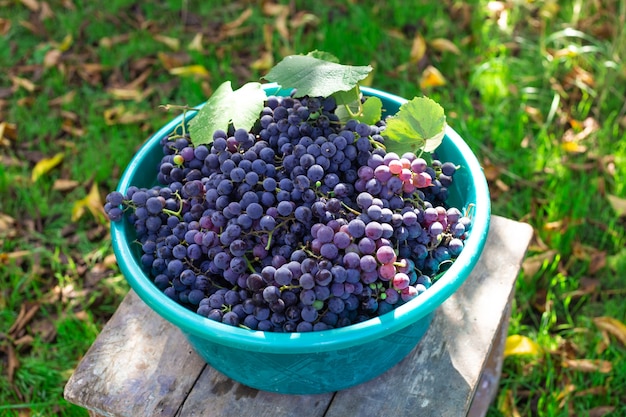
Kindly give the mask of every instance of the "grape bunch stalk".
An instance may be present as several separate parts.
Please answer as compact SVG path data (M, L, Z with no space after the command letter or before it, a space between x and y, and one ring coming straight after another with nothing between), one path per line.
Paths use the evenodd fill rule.
M459 168L456 164L412 153L397 154L385 151L385 119L370 125L353 119L342 122L336 113L337 105L333 96L269 96L253 128L216 129L209 144L193 145L184 122L161 141L163 155L155 175L157 185L150 188L130 187L123 194L114 190L106 198L105 210L112 222L127 221L133 225L142 254L139 260L157 287L170 298L209 319L244 328L272 332L308 332L343 327L385 314L426 291L462 252L472 219L458 208L446 206L448 191Z

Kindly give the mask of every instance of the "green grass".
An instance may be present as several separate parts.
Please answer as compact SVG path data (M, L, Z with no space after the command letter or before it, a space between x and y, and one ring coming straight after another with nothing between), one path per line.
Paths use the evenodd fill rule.
M289 2L288 39L275 28L278 17L261 12L260 2L235 1L221 8L217 2L164 1L147 3L117 0L102 2L49 2L53 16L41 21L19 1L0 0L0 66L0 110L0 123L16 124L18 136L0 144L0 212L16 221L0 231L0 415L16 415L25 409L32 415L87 415L61 398L64 383L128 289L116 266L110 264L111 246L105 227L88 213L75 222L70 219L74 203L86 196L95 181L103 194L112 189L137 148L172 115L157 109L161 103L198 104L225 79L237 85L260 78L265 70L251 66L268 47L276 63L283 55L319 49L334 53L343 63L374 65L373 86L407 97L426 94L443 104L450 124L462 135L486 167L490 167L494 214L529 222L537 234L527 258L553 252L538 269L520 273L509 333L531 337L543 350L537 357L507 356L499 392L489 416L512 415L510 397L520 415L547 416L587 415L602 406L612 407L606 416L626 415L625 347L612 336L605 340L592 319L606 315L625 322L626 252L625 222L610 207L606 194L626 198L626 113L624 92L626 88L626 4L622 2L504 2L506 15L489 10L487 1L391 1L384 3L329 0L317 1L314 10L304 1ZM210 76L202 80L169 75L159 54L205 66ZM120 100L108 90L131 82L148 69L150 73L140 88L155 88L144 100ZM581 142L584 152L569 152L563 145L563 136L570 128L577 134L588 117L599 126ZM29 177L36 161L63 151L65 161L33 184ZM128 124L106 124L104 113L122 104L126 111L147 114L144 120ZM565 359L603 360L613 365L609 372L584 372L562 366ZM428 64L437 67L448 82L444 86L422 90L418 80ZM7 333L23 305L41 307L19 335ZM32 336L31 341L14 349L20 362L10 383L8 379L8 348L21 336ZM44 67L46 54L70 35L72 40L56 66ZM252 11L239 34L225 34L222 24L236 20L248 7ZM410 63L412 41L418 33L428 44L424 59ZM446 38L459 48L459 53L434 49L432 40ZM57 179L78 181L77 187L63 192L53 187ZM203 51L188 51L187 47L198 32L203 34ZM154 38L156 34L179 40L178 52ZM15 77L33 81L36 91L15 86ZM74 98L60 105L50 105L50 100L71 92ZM107 48L100 41L119 35L129 37ZM271 40L263 40L264 24L271 30ZM289 26L304 16L308 24ZM79 129L79 135L70 134L64 126ZM595 291L583 291L590 282L596 285ZM24 22L40 29L34 34Z

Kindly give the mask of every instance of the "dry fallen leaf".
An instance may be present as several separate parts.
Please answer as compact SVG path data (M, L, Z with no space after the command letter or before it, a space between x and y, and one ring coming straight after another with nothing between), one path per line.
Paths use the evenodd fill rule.
M170 48L171 49L176 51L180 49L180 40L176 38L164 36L164 35L155 34L154 36L153 34L153 39L164 44Z
M588 417L602 417L613 412L616 408L613 406L598 406L589 410L589 412Z
M109 48L119 43L123 43L128 41L130 38L130 34L126 33L128 34L113 35L115 36L101 38L99 42L100 47Z
M203 34L201 33L196 33L196 34L190 43L188 44L187 49L191 51L195 51L202 52L204 51L203 42Z
M104 117L106 125L127 124L131 124L140 122L145 120L149 118L150 114L138 112L126 109L125 105L119 105L112 108L106 109L104 111Z
M615 196L616 195L607 194L607 198L614 211L617 213L618 217L625 217L626 215L626 199Z
M55 98L50 100L48 103L49 106L58 106L71 103L74 99L76 95L76 91L75 90L71 90L61 96L59 96Z
M422 75L420 79L420 88L425 89L433 87L442 86L446 84L446 80L438 69L431 65L425 68Z
M53 185L53 190L64 192L70 191L76 188L79 184L79 182L74 180L64 179L56 179Z
M106 216L103 208L103 204L97 183L94 181L90 190L89 194L82 199L75 202L73 206L71 220L74 222L78 221L84 214L86 210L89 210L95 219L101 223L107 223Z
M498 410L505 416L516 417L521 417L521 415L517 409L515 405L515 399L512 390L508 389L503 392L503 393L499 402Z
M460 51L458 47L451 41L447 39L443 38L436 38L429 42L430 46L434 49L443 52L450 52L454 54L459 55Z
M36 88L36 85L31 81L27 79L15 76L11 76L11 79L15 87L19 87L23 88L29 92L34 92Z
M39 11L40 7L40 5L38 1L34 0L20 0L21 3L29 9L34 12L35 12Z
M556 400L560 401L559 402L559 408L563 408L568 398L572 393L576 391L577 387L573 384L567 384L556 397Z
M426 42L421 34L417 33L414 38L412 44L409 60L412 63L416 63L420 61L424 56L426 52L427 47Z
M577 142L569 141L565 142L564 141L561 145L564 151L570 153L574 153L579 154L584 153L587 151L587 147L586 147L582 145Z
M610 317L597 317L593 319L595 325L600 329L616 337L620 342L620 343L626 347L626 325L620 321L614 318Z
M105 91L116 99L123 100L131 100L136 102L140 102L144 100L154 92L154 88L150 87L146 88L142 88L138 87L134 88L110 88Z
M188 65L190 66L176 67L169 70L169 74L184 77L191 77L208 78L209 74L208 70L202 65Z
M12 123L4 122L5 121L1 122L0 123L0 140L6 139L10 141L15 141L17 138L17 128L16 124Z
M511 335L507 337L505 342L504 357L512 356L525 355L536 356L540 354L542 350L540 346L536 342L529 338L525 336L519 335Z
M2 18L0 18L0 34L1 36L5 36L9 31L10 30L12 25L10 20Z
M165 53L160 51L156 54L159 60L165 69L170 70L177 67L182 67L189 62L190 58L188 54Z
M8 343L7 346L7 357L8 361L7 366L7 374L8 382L12 385L15 373L15 372L19 366L19 360L12 344Z
M15 228L16 220L12 217L4 213L0 212L0 237L8 237L10 238L15 236L17 232Z
M59 165L63 161L64 155L63 153L58 153L50 158L45 158L41 160L37 163L33 169L31 176L31 181L35 182L42 176L46 174Z
M612 362L604 360L582 359L565 359L561 362L563 367L582 372L593 372L608 373L612 371Z
M32 304L28 306L25 304L21 304L20 311L17 317L9 329L8 334L15 338L25 327L32 319L40 308L40 304Z
M558 252L555 250L547 250L545 252L525 258L522 264L522 269L525 276L529 278L533 276L541 269L544 264L549 263L553 261Z

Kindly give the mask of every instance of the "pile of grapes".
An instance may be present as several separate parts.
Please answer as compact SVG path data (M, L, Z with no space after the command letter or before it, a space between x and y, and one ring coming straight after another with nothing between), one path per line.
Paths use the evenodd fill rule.
M255 126L251 129L215 130L211 144L193 146L182 124L161 142L164 155L155 174L158 184L150 188L129 187L124 195L115 191L107 195L105 209L111 221L130 221L142 250L141 263L156 285L170 298L212 320L255 330L279 332L304 332L343 327L386 313L425 291L461 252L472 221L456 207L447 207L448 188L458 167L451 163L438 161L434 155L427 160L410 153L401 155L384 151L384 119L372 126L352 120L342 124L335 113L336 105L333 97L288 97L269 96Z

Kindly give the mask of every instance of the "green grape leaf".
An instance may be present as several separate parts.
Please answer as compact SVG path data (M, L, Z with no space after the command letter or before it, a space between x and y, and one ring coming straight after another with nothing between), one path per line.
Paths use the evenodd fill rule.
M287 56L270 70L264 78L271 82L275 82L285 88L292 88L296 90L295 97L312 96L318 96L327 97L339 91L347 91L353 89L361 80L365 79L371 70L372 66L353 66L340 64L323 59L316 58L312 53L308 55L295 55ZM320 51L314 55L320 56Z
M267 96L260 83L252 82L245 84L237 90L232 90L230 80L221 84L189 123L188 129L191 141L196 146L212 142L214 132L219 129L226 131L232 122L234 128L242 128L248 131L253 127L263 109Z
M360 100L360 90L358 85L353 88L349 90L338 91L333 93L332 95L335 99L337 106L341 106L345 105L356 106L358 107L358 104Z
M324 51L314 50L308 53L307 52L307 56L311 56L311 57L330 62L336 63L340 63L339 59L334 55Z
M420 150L427 152L432 152L437 148L444 138L446 124L444 110L438 103L428 97L417 97L403 104L395 116L387 118L386 127L382 134L386 138L385 145L388 152L395 152L400 155L406 152L416 153Z
M367 98L363 104L361 114L359 118L360 122L372 125L381 120L382 114L382 101L377 97L371 97Z

